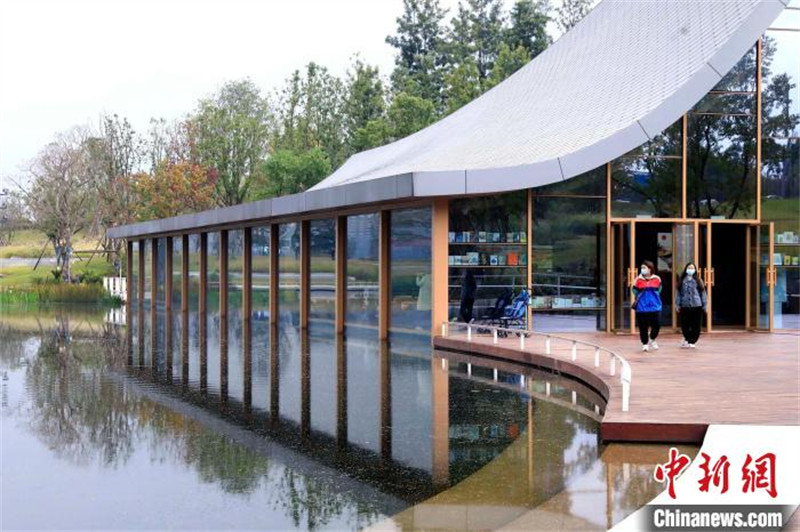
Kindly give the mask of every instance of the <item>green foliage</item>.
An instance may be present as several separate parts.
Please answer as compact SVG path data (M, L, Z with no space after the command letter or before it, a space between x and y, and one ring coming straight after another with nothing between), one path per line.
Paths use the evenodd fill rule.
M561 6L557 10L558 17L556 21L562 32L566 33L587 15L591 8L592 0L563 0Z
M295 193L306 190L331 173L331 165L324 151L319 148L314 148L299 154L289 150L279 150L274 153L263 163L262 172L263 177L254 183L252 194L252 199L261 199Z
M520 47L524 48L529 58L535 57L547 48L551 40L545 28L550 19L549 13L550 9L548 0L517 0L509 13L510 24L505 33L505 42L510 49L514 50Z
M239 204L246 198L251 181L267 152L271 114L267 100L261 97L259 89L249 80L227 82L215 96L200 101L193 121L196 125L197 151L202 165L216 170L218 177L216 189L217 201L222 206Z
M351 153L360 150L360 142L358 138L358 131L366 126L372 121L382 118L385 112L384 89L377 67L371 67L357 59L348 75L347 94L345 105L345 112L348 141Z
M447 89L448 98L447 103L447 111L451 113L468 103L481 94L481 81L477 66L470 56L463 63L445 75L445 81Z
M435 112L433 102L420 97L402 93L396 95L389 109L388 114L389 122L392 132L394 138L401 138L416 132L430 124L435 120Z
M485 84L487 90L497 85L528 63L530 59L528 50L521 45L512 50L506 43L502 43L495 66Z

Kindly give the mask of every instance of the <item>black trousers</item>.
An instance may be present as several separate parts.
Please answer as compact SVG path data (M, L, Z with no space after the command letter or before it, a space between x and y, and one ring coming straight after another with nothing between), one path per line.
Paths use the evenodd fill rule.
M463 322L468 323L472 320L473 312L474 298L466 298L466 297L461 300L460 310L459 314Z
M696 343L700 336L701 332L701 325L703 313L703 307L681 307L680 316L682 333L684 338L687 342L692 344Z
M646 345L651 339L654 341L657 337L660 330L660 312L637 312L636 316L638 324L641 343Z

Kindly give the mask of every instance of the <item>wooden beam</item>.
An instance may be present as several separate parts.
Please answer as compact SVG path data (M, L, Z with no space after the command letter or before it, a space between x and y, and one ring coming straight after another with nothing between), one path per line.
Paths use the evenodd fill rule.
M387 340L389 337L389 332L391 325L391 211L385 210L379 213L378 258L379 262L378 317L378 322L379 340Z
M269 297L270 323L272 326L277 325L278 321L279 305L279 225L275 224L270 224L269 269Z
M310 313L310 288L311 284L310 265L310 242L311 236L309 219L299 222L300 228L300 298L300 328L305 330L308 326Z
M347 216L337 216L336 221L335 256L335 333L339 334L344 332L347 294L346 272L347 266Z
M449 202L447 198L434 198L432 206L431 253L431 267L432 271L431 296L432 305L431 320L431 336L440 335L442 323L449 320L448 266L448 259L449 247L448 240L449 218Z

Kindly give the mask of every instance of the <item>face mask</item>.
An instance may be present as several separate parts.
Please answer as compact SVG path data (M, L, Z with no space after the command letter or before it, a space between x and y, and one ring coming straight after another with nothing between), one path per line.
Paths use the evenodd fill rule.
M640 272L641 274L645 276L649 274L649 269L646 267L641 267Z
M687 275L692 276L695 274L695 269L691 268L686 270Z

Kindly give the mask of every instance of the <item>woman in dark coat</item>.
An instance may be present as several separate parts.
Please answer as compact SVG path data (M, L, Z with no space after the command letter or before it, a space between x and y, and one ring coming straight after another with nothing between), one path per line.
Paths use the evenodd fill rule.
M681 348L694 348L700 336L702 317L706 312L707 302L707 297L704 283L697 273L696 265L691 262L686 265L680 278L676 292L676 311L680 314L681 326L683 337Z
M467 323L472 322L473 308L477 287L477 283L473 271L467 268L462 281L461 291L460 317L463 322Z

